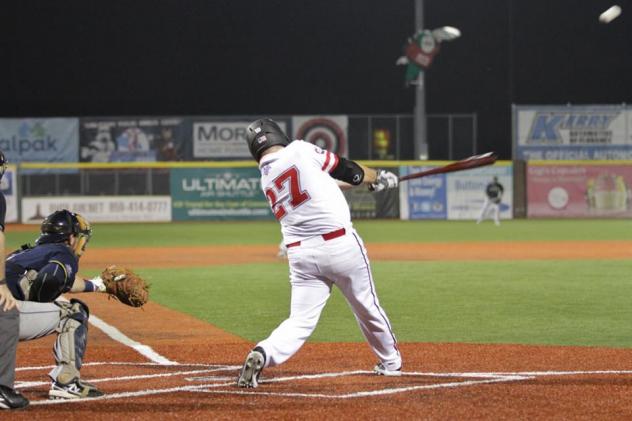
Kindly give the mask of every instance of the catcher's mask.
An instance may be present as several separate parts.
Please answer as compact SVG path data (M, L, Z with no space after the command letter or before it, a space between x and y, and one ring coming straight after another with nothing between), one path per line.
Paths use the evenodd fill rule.
M287 146L291 141L275 121L269 118L263 118L253 122L248 126L246 135L249 148L252 155L258 163L260 161L262 153L269 148L276 145Z
M37 245L50 243L69 242L71 236L75 236L75 241L72 247L74 253L78 257L82 255L92 235L91 225L84 217L77 213L74 213L64 209L64 210L57 211L46 217L41 226L41 233L39 237L36 241Z

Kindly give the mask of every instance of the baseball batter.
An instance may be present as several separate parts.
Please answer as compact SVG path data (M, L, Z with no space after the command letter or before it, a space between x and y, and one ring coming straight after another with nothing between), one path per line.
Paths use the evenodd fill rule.
M396 175L386 171L370 169L301 140L291 141L274 121L266 118L255 121L247 129L247 139L251 153L260 166L261 186L275 216L280 221L290 269L291 301L289 318L283 322L248 354L237 381L238 387L257 387L259 376L264 367L273 367L282 364L295 354L313 332L334 285L340 289L352 309L362 333L378 359L374 372L380 375L401 376L402 359L389 320L379 303L365 247L352 225L348 206L337 180L348 186L368 185L374 191L397 187L398 179Z
M492 181L487 185L485 191L486 197L477 220L477 224L481 223L489 211L492 211L494 220L496 226L500 226L500 220L499 216L500 210L500 205L504 191L504 187L499 183L498 179L495 175Z

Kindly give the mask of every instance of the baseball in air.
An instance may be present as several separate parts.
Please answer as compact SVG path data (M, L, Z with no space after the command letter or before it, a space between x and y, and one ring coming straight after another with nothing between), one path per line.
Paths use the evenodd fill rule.
M617 5L614 5L602 13L599 17L600 22L605 24L609 23L615 19L620 15L622 11L621 7Z

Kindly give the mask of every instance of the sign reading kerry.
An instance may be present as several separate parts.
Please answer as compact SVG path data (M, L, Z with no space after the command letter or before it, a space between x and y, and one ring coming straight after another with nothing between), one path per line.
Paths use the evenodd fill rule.
M556 106L530 105L528 106L513 106L514 144L514 158L525 160L627 160L632 159L632 109L624 105L587 105L583 106L567 105Z
M172 200L172 214L173 220L210 220L271 219L272 215L268 203L260 189L260 174L257 168L175 168L171 170L170 181Z

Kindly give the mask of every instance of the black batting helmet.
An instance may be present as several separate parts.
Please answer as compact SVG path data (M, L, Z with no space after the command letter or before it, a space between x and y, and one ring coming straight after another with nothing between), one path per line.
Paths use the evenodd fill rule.
M56 243L69 241L71 234L78 238L74 248L75 253L79 256L82 254L92 234L90 223L81 215L64 209L55 212L46 217L41 225L41 233L39 237L36 241L36 244Z
M291 141L275 121L269 118L263 118L253 122L248 126L246 135L249 148L252 155L257 161L259 161L263 152L274 145L287 146Z

